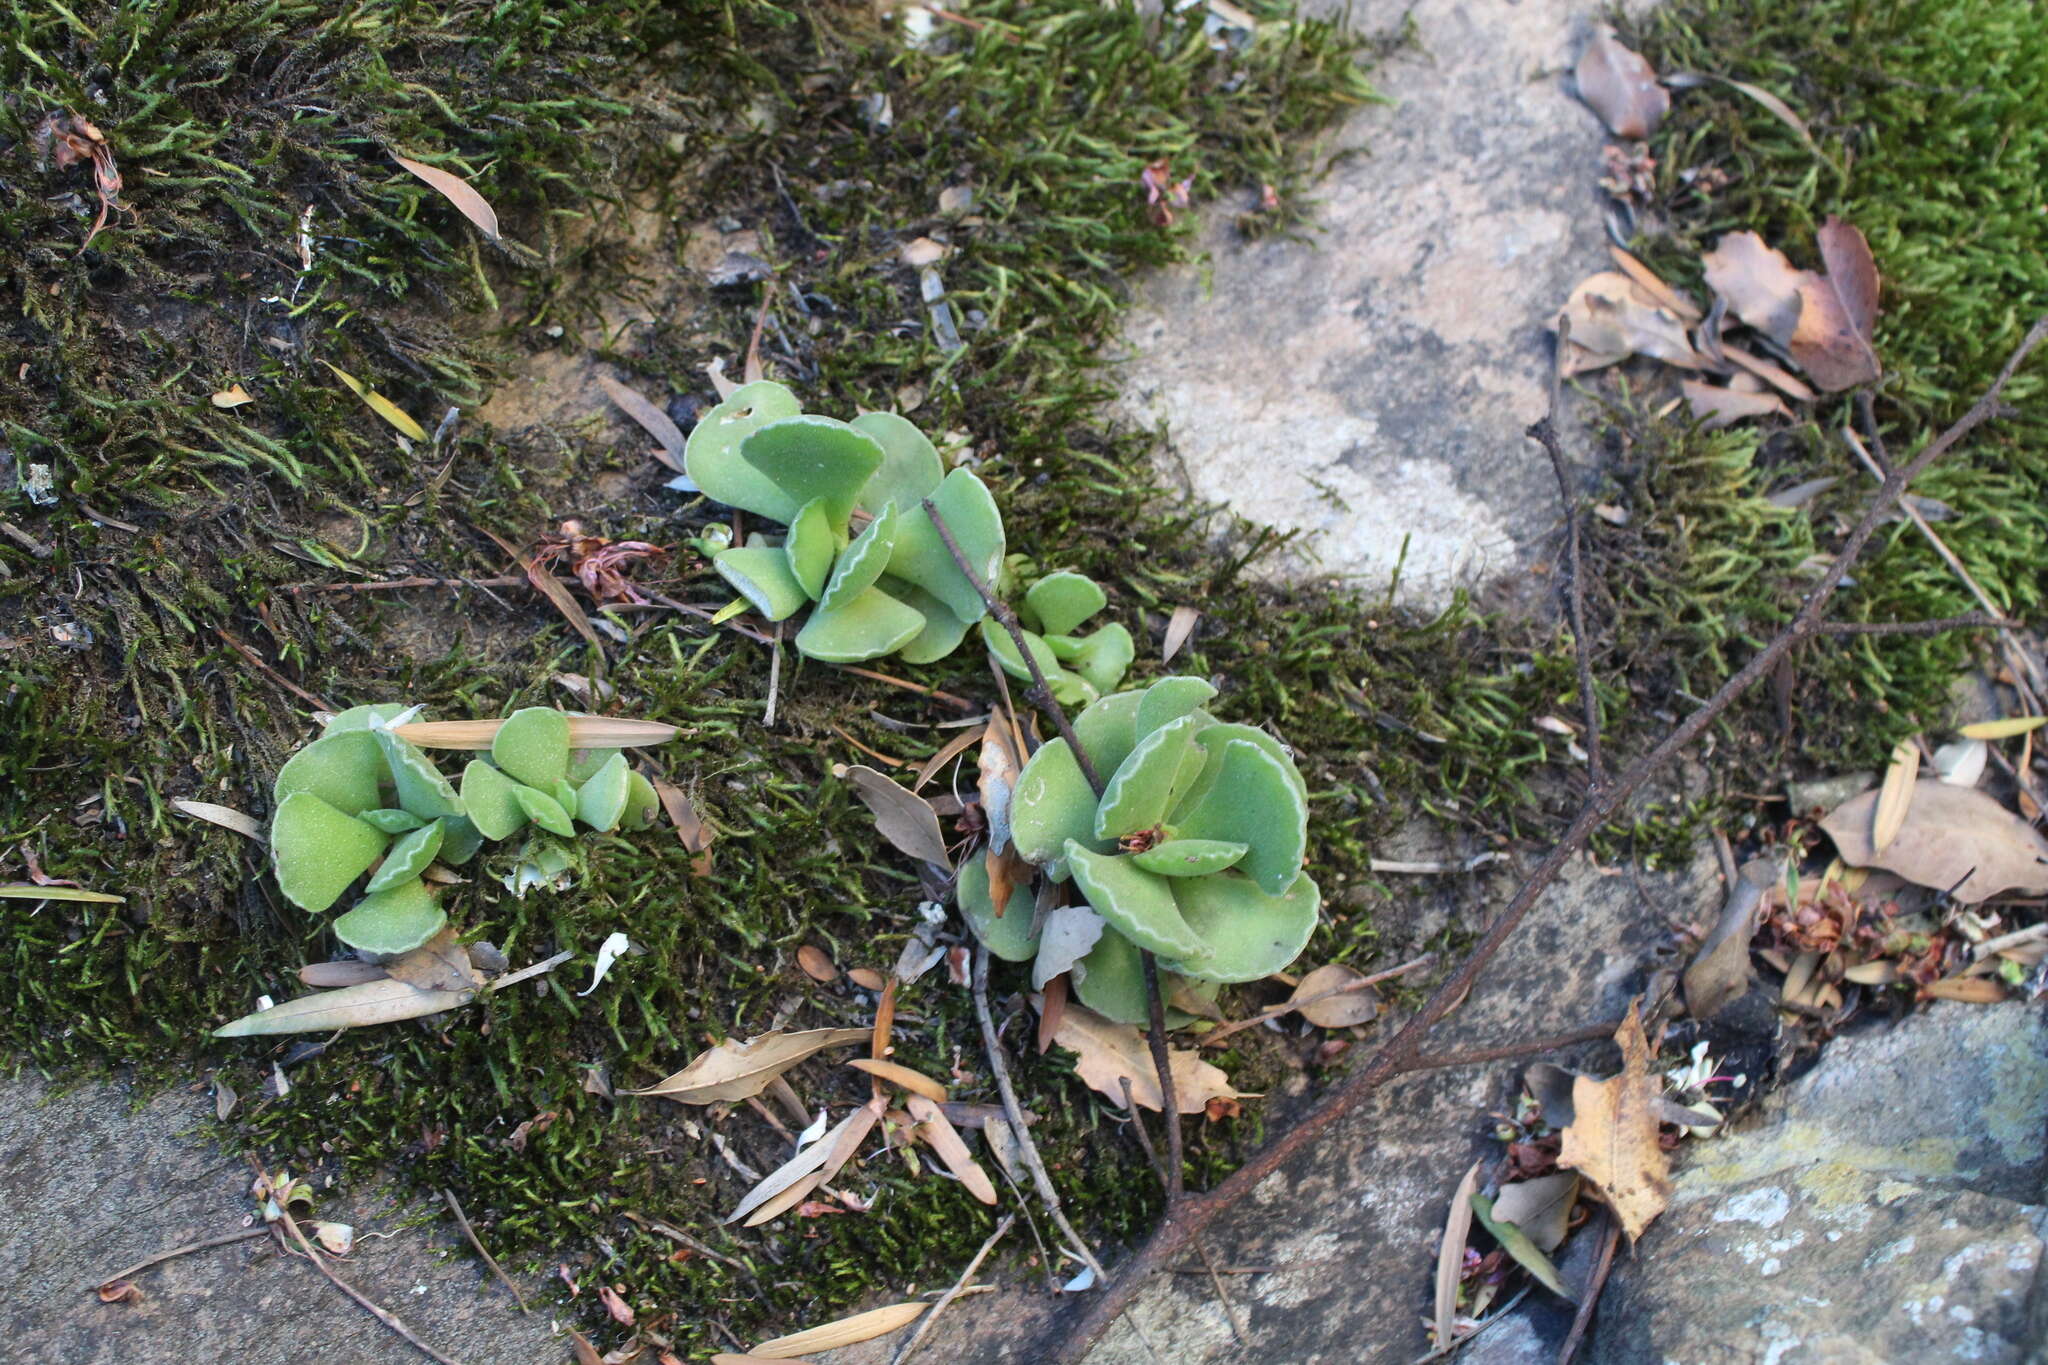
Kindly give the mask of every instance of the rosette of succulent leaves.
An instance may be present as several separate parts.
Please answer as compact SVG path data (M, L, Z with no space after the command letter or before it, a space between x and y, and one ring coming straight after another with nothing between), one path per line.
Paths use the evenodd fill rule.
M710 535L698 539L719 572L767 621L778 622L810 610L793 643L802 654L828 662L853 663L894 653L914 665L948 656L988 611L980 591L956 561L924 504L928 498L981 583L1000 592L1005 561L1005 528L992 494L979 477L963 467L947 472L935 447L912 423L895 413L869 412L847 421L802 412L796 396L779 382L757 381L738 388L701 418L685 444L685 471L705 497L783 525L781 537L752 533L738 546ZM1063 574L1061 583L1042 593L1047 642L1067 648L1070 630L1103 605L1102 590L1079 574ZM1074 663L1094 678L1108 677L1115 650L1095 646ZM1022 668L1011 641L997 631L990 639ZM1053 651L1046 676L1074 678ZM1091 680L1080 686L1100 692L1106 685ZM1076 608L1091 593L1094 605Z
M1064 570L1040 577L1024 592L1018 613L1026 648L1037 663L1055 697L1063 706L1085 706L1116 689L1135 657L1134 640L1121 623L1109 623L1084 636L1077 629L1104 609L1107 599L1103 589L1086 575ZM1009 632L991 617L981 621L983 639L1006 672L1019 680L1032 681L1030 669ZM1031 564L1020 555L1007 558L998 595L1009 596L1016 582L1029 575Z
M1170 676L1144 689L1105 696L1075 716L1072 730L1106 785L1099 800L1065 739L1052 739L1031 757L1014 784L1006 822L991 819L991 852L1001 855L1005 839L1056 888L1070 883L1080 900L1035 916L1034 897L1014 889L1002 914L993 905L986 860L968 859L957 876L956 896L965 919L994 955L1013 961L1033 960L1036 988L1071 966L1073 990L1084 1005L1117 1022L1144 1024L1149 1011L1139 949L1158 955L1164 997L1185 1001L1212 1000L1222 984L1254 980L1286 968L1302 950L1319 919L1319 887L1303 869L1307 823L1306 787L1287 749L1263 729L1220 721L1203 708L1216 690L1200 678ZM1191 1016L1169 1009L1169 1018L1185 1024Z
M418 709L396 703L354 707L330 719L321 736L291 757L276 774L270 843L275 875L285 898L310 913L326 912L368 872L356 903L331 924L339 940L373 959L406 953L434 938L448 920L425 873L436 862L457 867L473 858L486 841L506 840L527 827L566 839L580 826L594 831L641 828L651 822L659 803L652 785L615 749L572 749L570 716L548 707L517 710L499 725L487 755L470 759L456 785L423 750L395 733ZM550 841L523 854L521 862L566 869L567 853Z

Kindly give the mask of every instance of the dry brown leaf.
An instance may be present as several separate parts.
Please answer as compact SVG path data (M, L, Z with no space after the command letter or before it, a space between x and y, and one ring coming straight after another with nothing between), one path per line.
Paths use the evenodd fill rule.
M385 978L386 973L383 967L367 962L350 960L307 964L299 969L298 975L303 984L320 989L335 989L359 985Z
M1175 607L1170 617L1162 638L1162 662L1171 662L1190 637L1202 614L1198 609L1183 605Z
M930 803L878 770L862 765L851 765L840 772L874 815L878 831L891 845L902 852L950 871L952 866L938 818Z
M1308 972L1295 988L1289 1000L1309 1023L1321 1028L1337 1028L1367 1023L1377 1016L1380 998L1370 986L1358 987L1365 975L1346 964L1328 964Z
M605 1365L603 1358L591 1343L580 1333L571 1328L568 1333L577 1365Z
M1580 57L1574 73L1579 95L1617 137L1641 141L1654 131L1670 107L1670 93L1659 83L1655 72L1642 56L1620 44L1611 28L1603 25Z
M544 569L537 560L522 556L510 543L487 528L480 528L509 557L521 568L529 581L602 658L603 652L602 643L586 615L562 582Z
M877 1004L876 1017L869 1037L871 1050L870 1055L873 1060L886 1060L891 1047L898 981L892 977L884 986Z
M716 830L703 820L686 794L677 786L659 777L651 777L650 781L684 848L697 856L697 869L700 874L709 870L708 850L717 838Z
M1574 288L1561 314L1569 323L1570 348L1564 364L1567 375L1614 364L1636 353L1645 354L1683 368L1698 369L1703 363L1690 344L1684 320L1663 306L1655 296L1625 273L1607 270L1585 278Z
M635 1325L636 1315L634 1311L612 1287L600 1284L597 1291L600 1301L608 1313L619 1325L630 1328Z
M1448 1346L1456 1336L1456 1311L1457 1291L1462 1278L1463 1260L1473 1215L1470 1198L1477 1188L1482 1163L1475 1161L1455 1190L1439 1247L1434 1287L1434 1328L1436 1345L1441 1349Z
M253 398L239 382L226 389L210 394L210 401L215 408L230 409L253 402Z
M810 944L805 944L798 949L797 960L799 967L812 979L822 984L830 984L838 978L839 970L824 951Z
M1124 1080L1130 1080L1133 1100L1140 1107L1157 1111L1163 1108L1158 1078L1145 1037L1133 1027L1112 1022L1077 1004L1068 1002L1052 1040L1079 1055L1076 1072L1086 1083L1120 1107L1124 1104ZM1225 1074L1190 1050L1168 1050L1178 1112L1186 1114L1202 1113L1211 1098L1237 1098Z
M387 977L355 986L300 997L245 1016L215 1031L215 1037L254 1036L368 1026L437 1014L467 1004L474 993L423 990Z
M935 1103L945 1103L948 1099L948 1092L941 1083L898 1063L870 1058L849 1059L848 1065L873 1076L878 1077L914 1094L923 1096Z
M1980 790L1953 786L1932 778L1916 781L1907 818L1893 841L1881 851L1873 847L1872 832L1878 791L1868 791L1837 808L1821 822L1846 864L1888 870L1918 885L1952 892L1960 902L1977 903L2009 889L2032 895L2048 893L2048 842L2026 822Z
M902 246L900 254L901 260L906 265L916 268L933 265L944 259L950 250L948 246L928 237L921 236Z
M1918 774L1920 752L1917 744L1909 739L1900 742L1894 747L1882 782L1872 818L1871 841L1873 852L1881 852L1893 842L1908 816Z
M751 1228L765 1224L798 1206L827 1179L823 1174L814 1172L798 1178L796 1182L759 1206L744 1220L742 1226Z
M599 385L611 400L659 443L658 457L663 464L679 474L685 471L683 458L686 439L680 429L663 409L630 387L601 373L598 377Z
M183 813L228 829L260 842L264 840L265 834L261 823L251 816L226 806L177 798L170 802L173 808Z
M983 738L982 732L969 728L958 733L920 767L911 785L911 789L914 793L931 781L938 771L954 758Z
M994 1185L984 1170L975 1162L964 1141L936 1104L922 1094L911 1094L906 1106L912 1118L917 1121L920 1138L925 1141L976 1199L987 1205L995 1205L998 1197Z
M861 967L852 969L847 973L849 981L863 989L880 992L886 988L887 980L882 973L872 968Z
M469 990L481 986L485 976L473 966L466 948L460 944L458 930L450 924L421 946L382 965L385 975L422 989L453 991Z
M1681 380L1681 388L1693 415L1705 430L1719 429L1748 418L1767 415L1790 416L1790 411L1777 394L1741 391L1699 380Z
M1724 234L1712 249L1701 255L1707 285L1722 297L1740 320L1783 346L1790 343L1799 323L1803 305L1802 290L1805 273L1794 268L1788 259L1751 230Z
M597 749L650 746L669 742L681 732L678 726L638 719L572 715L567 718L570 749ZM491 748L503 723L502 718L464 721L412 722L392 728L393 735L422 748L480 750Z
M699 1104L746 1099L760 1093L772 1080L791 1067L825 1049L856 1044L870 1037L866 1029L822 1029L792 1033L776 1031L741 1042L726 1040L696 1057L688 1066L650 1087L620 1093L668 1098L681 1103Z
M463 178L447 171L401 156L393 152L393 161L441 194L491 241L496 242L501 237L497 216L490 204Z
M1673 288L1635 256L1619 247L1610 245L1609 255L1620 268L1635 284L1648 293L1657 304L1689 324L1702 320L1703 314L1699 308L1689 297Z
M1634 1003L1614 1038L1622 1051L1622 1073L1601 1082L1581 1075L1572 1080L1573 1119L1563 1131L1558 1165L1577 1170L1599 1188L1633 1242L1667 1204L1672 1192L1667 1156L1658 1140L1658 1102L1662 1086L1651 1070L1653 1059L1640 1022L1638 1005Z
M925 1312L927 1304L903 1303L869 1311L756 1345L749 1354L757 1358L773 1360L791 1359L865 1341L897 1331L913 1322Z
M1801 292L1803 305L1787 349L1820 389L1838 392L1877 379L1882 371L1873 346L1879 291L1879 275L1867 242L1859 230L1831 215L1820 229L1817 240L1826 274L1803 273Z
M1523 1182L1502 1186L1490 1212L1494 1219L1514 1224L1544 1253L1552 1252L1562 1243L1568 1229L1569 1217L1578 1194L1579 1175L1568 1171L1558 1171Z
M1815 391L1781 367L1721 338L1718 343L1722 357L1763 381L1795 401L1806 402L1815 398Z
M1708 1019L1747 991L1751 975L1749 948L1765 894L1779 883L1782 863L1772 858L1754 858L1742 866L1715 926L1683 973L1682 982L1687 1010L1695 1019Z
M1922 989L1928 997L1969 1003L1992 1004L2001 1002L2007 998L2007 992L1997 979L1992 977L1952 977L1933 982Z
M878 1098L852 1112L835 1127L761 1180L723 1221L728 1223L746 1217L746 1226L756 1226L795 1206L809 1192L834 1177L851 1157L884 1112L884 1102Z
M1021 757L1014 751L1010 721L1000 707L994 707L989 724L983 732L977 767L977 787L990 832L990 850L998 855L1008 848L1010 840L1010 813L1012 793L1022 765ZM995 903L1000 914L1004 902L999 900ZM996 869L991 865L992 878Z
M1037 1053L1042 1056L1050 1049L1064 1020L1064 1016L1070 997L1070 974L1063 973L1048 979L1039 1000L1040 1021L1036 1036Z

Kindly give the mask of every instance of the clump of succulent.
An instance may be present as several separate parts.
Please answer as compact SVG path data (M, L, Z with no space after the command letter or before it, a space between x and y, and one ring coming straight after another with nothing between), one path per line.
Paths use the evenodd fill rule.
M1106 695L1075 716L1072 730L1106 785L1099 799L1065 739L1050 740L1033 755L1016 779L1003 826L992 829L991 850L1001 855L1005 838L1057 888L1070 883L1082 902L1035 913L1031 897L1014 890L998 915L983 859L966 863L956 884L964 918L994 954L1012 961L1036 960L1035 985L1071 966L1074 991L1086 1006L1121 1023L1145 1023L1149 1011L1139 949L1157 954L1168 999L1212 998L1221 983L1251 981L1284 969L1303 949L1319 918L1320 890L1303 868L1307 822L1306 787L1286 748L1262 729L1219 721L1203 708L1216 690L1200 678L1172 676L1143 690Z
M1003 521L986 484L965 468L947 472L933 444L907 420L893 413L865 413L847 422L801 411L797 398L782 384L760 381L744 385L703 416L687 440L686 473L707 497L783 525L780 537L752 533L743 545L712 545L714 566L766 620L782 621L809 607L810 615L794 641L799 652L829 662L855 662L894 653L911 663L931 662L951 653L987 608L943 541L922 503L929 498L982 583L995 584L1005 548Z
M424 751L398 733L417 708L381 703L353 708L330 719L320 737L288 759L276 775L270 842L275 876L286 899L313 914L329 910L368 873L357 901L331 925L338 939L365 954L379 957L410 952L438 934L448 918L426 873L436 862L457 867L473 858L486 841L505 840L528 827L568 839L578 824L595 831L642 828L651 821L659 803L654 789L617 748L574 748L571 716L551 708L523 708L496 725L485 756L473 757L453 783Z
M1130 632L1120 622L1105 625L1084 636L1077 629L1104 609L1107 595L1095 581L1077 572L1062 571L1040 577L1025 592L1017 612L1026 647L1044 675L1056 699L1064 706L1084 706L1117 689L1136 654ZM992 618L981 622L983 638L1005 671L1019 680L1031 681L1031 671L1008 631ZM1021 556L1012 556L1006 565L1004 592L1026 566Z

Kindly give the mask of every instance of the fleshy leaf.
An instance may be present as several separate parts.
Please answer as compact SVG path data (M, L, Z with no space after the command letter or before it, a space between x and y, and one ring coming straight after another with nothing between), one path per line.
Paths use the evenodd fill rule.
M301 792L312 794L344 814L354 815L380 806L379 784L388 772L376 740L366 731L351 731L324 736L298 751L280 768L273 786L273 807L281 806L286 797Z
M833 663L848 663L878 657L910 643L925 629L926 617L877 588L868 588L843 607L830 611L815 609L795 640L796 648L806 656Z
M336 808L307 791L288 795L276 809L271 834L274 867L281 892L296 905L314 914L325 910L382 854L388 841L376 828Z
M1319 888L1306 873L1299 873L1284 896L1268 896L1253 881L1233 871L1210 876L1173 879L1171 883L1182 920L1210 951L1201 959L1162 959L1162 964L1177 972L1200 979L1230 982L1252 981L1286 968L1300 953L1317 925L1320 902Z
M409 881L417 879L438 854L445 835L444 827L437 821L406 834L397 840L385 857L384 862L366 885L366 891L372 894L383 892Z
M1111 927L1142 948L1175 960L1201 962L1210 956L1210 948L1183 919L1175 903L1174 882L1143 871L1127 858L1096 853L1076 840L1068 840L1064 852L1076 884Z
M822 596L838 549L837 533L830 519L830 510L825 498L814 498L804 506L790 523L784 549L792 575L809 598L816 600Z
M1271 895L1282 895L1300 873L1306 846L1306 804L1294 783L1292 766L1257 744L1241 739L1232 739L1210 750L1210 759L1199 783L1205 793L1199 802L1176 811L1174 822L1178 837L1248 843L1251 847L1239 867Z
M567 780L579 787L607 763L618 750L605 748L571 749L566 774Z
M574 830L570 816L552 796L533 788L522 785L515 787L515 797L530 820L541 829L563 837L573 836Z
M393 775L399 807L425 819L464 814L458 794L436 765L417 747L385 730L373 731Z
M372 729L372 722L386 722L413 708L406 703L379 703L351 707L335 715L323 728L323 737Z
M768 423L797 415L802 407L790 389L769 380L745 384L701 417L686 441L684 459L686 473L706 497L723 504L759 514L782 524L792 520L801 503L742 458L738 448L747 437Z
M840 555L819 598L820 608L829 611L844 606L876 583L887 568L895 537L898 515L893 503L885 506Z
M1092 950L1077 963L1071 979L1073 992L1088 1008L1116 1022L1143 1026L1149 1022L1149 1007L1138 947L1112 928L1104 932Z
M627 808L630 793L632 773L622 753L614 751L606 762L578 788L576 818L593 829L603 832L615 829Z
M475 824L465 816L441 817L444 835L439 855L440 862L450 867L459 866L469 861L483 845L484 837Z
M992 617L984 617L979 625L984 642L1010 677L1027 682L1033 681L1031 672L1009 631ZM1027 647L1049 683L1061 677L1066 671L1042 638L1027 630L1022 632Z
M564 778L554 784L549 793L565 814L572 820L578 815L579 803L577 789Z
M929 440L916 426L896 413L872 412L857 416L848 424L874 439L884 452L883 462L863 488L857 506L878 518L886 506L893 505L902 510L915 506L938 486L945 473L942 461Z
M1158 680L1143 692L1137 709L1136 728L1140 737L1172 721L1195 711L1217 695L1216 689L1204 679L1188 676L1175 676Z
M530 707L518 710L506 717L494 739L490 750L492 762L506 774L522 783L546 791L565 778L569 754L569 729L567 715L550 707Z
M1129 755L1139 736L1135 721L1141 710L1144 692L1125 692L1104 697L1081 712L1072 722L1077 737L1101 772L1114 773Z
M1033 931L1033 910L1027 896L1013 892L1002 916L996 914L991 896L985 858L977 856L962 862L956 875L955 898L962 915L979 940L987 945L991 954L1006 961L1021 962L1035 957L1040 938Z
M769 621L780 621L794 614L806 604L808 597L800 583L790 569L787 555L781 547L750 546L725 549L713 558L714 568Z
M919 635L901 647L899 654L907 663L918 664L933 662L949 655L956 650L972 626L958 618L945 603L910 582L885 574L878 582L879 589L919 611L926 623Z
M1067 842L1077 840L1092 844L1096 798L1087 780L1064 739L1054 739L1041 746L1024 767L1014 784L1011 809L1011 837L1018 854L1034 864L1043 864L1062 857Z
M1092 827L1098 839L1112 840L1160 826L1171 808L1180 776L1193 745L1196 723L1193 717L1184 717L1141 738L1125 760L1108 779Z
M1120 623L1110 623L1082 639L1080 648L1069 662L1070 669L1099 693L1112 692L1122 681L1135 657L1135 646L1127 628Z
M423 882L415 879L367 896L331 925L338 939L360 951L384 955L408 952L426 943L445 925L447 917Z
M527 816L516 795L519 784L498 769L481 759L474 759L464 768L460 795L469 819L483 836L493 840L506 839L527 822Z
M904 509L888 571L919 585L945 603L964 622L979 621L987 609L978 592L958 568L927 513L921 505ZM1002 518L987 487L969 470L955 469L930 496L969 563L984 584L994 584L1001 569L1005 544Z
M398 835L420 828L426 823L421 818L401 809L391 808L380 808L358 812L357 817L387 835ZM381 752L378 758L381 764Z
M1103 589L1090 578L1076 572L1058 572L1039 579L1025 594L1024 607L1036 620L1039 633L1049 635L1067 635L1106 605L1107 599Z
M1240 861L1249 848L1245 843L1202 839L1176 839L1163 842L1132 856L1138 866L1157 875L1172 877L1199 877L1225 870Z
M625 809L620 821L620 827L629 830L644 829L653 822L660 810L659 795L649 779L636 770L629 775L629 791Z
M1231 740L1243 740L1253 744L1269 754L1285 768L1292 784L1305 803L1307 796L1306 784L1286 747L1269 733L1256 727L1232 723L1218 723L1202 727L1197 740L1213 754Z
M815 500L822 500L829 529L836 535L844 531L861 489L884 461L883 448L872 436L837 419L811 414L784 417L756 429L739 443L739 456L791 498L800 510Z

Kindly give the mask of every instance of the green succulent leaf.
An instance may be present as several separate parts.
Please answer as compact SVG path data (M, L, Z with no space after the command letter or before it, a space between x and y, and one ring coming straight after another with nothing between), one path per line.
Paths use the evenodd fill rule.
M781 547L751 546L728 548L714 557L713 566L768 621L780 621L786 619L802 608L809 599L800 582L791 571L786 553Z
M608 748L571 750L566 773L567 780L580 787L615 755L620 750Z
M631 771L623 753L613 750L610 757L577 791L576 818L593 829L603 832L616 828L627 809L631 788Z
M432 892L423 882L413 879L367 896L333 922L332 927L338 939L360 951L382 955L402 954L419 947L435 936L445 924L448 916L436 903Z
M357 817L387 835L398 835L420 828L426 823L421 818L401 809L391 808L380 808L358 812Z
M1174 839L1165 841L1132 856L1134 863L1148 872L1167 877L1200 877L1225 870L1240 861L1249 849L1245 843L1200 839Z
M791 522L783 547L792 576L809 599L816 600L822 596L839 548L837 531L832 523L827 500L821 497L807 502Z
M1247 843L1251 848L1238 867L1272 895L1282 895L1300 873L1306 846L1307 806L1296 784L1292 765L1256 743L1236 737L1209 751L1210 757L1197 786L1204 792L1199 802L1185 803L1172 815L1178 837Z
M536 789L522 785L515 787L515 797L529 819L537 826L551 833L565 837L573 836L574 830L570 816L552 796Z
M484 841L484 837L475 824L465 816L441 817L438 823L443 827L444 835L439 855L440 862L452 867L464 865L478 852Z
M1011 810L1011 838L1020 855L1034 864L1044 864L1062 857L1069 841L1094 842L1095 795L1066 741L1058 737L1041 746L1027 762L1014 783Z
M819 598L820 608L829 611L843 607L869 588L874 587L887 568L893 546L899 514L894 503L885 505L839 557Z
M1141 1026L1149 1024L1149 1004L1138 946L1112 928L1105 931L1090 952L1078 961L1071 978L1074 995L1090 1009L1116 1022Z
M289 795L302 792L313 795L346 814L355 815L380 806L380 784L389 774L376 739L366 731L354 730L324 736L298 751L280 767L273 786L273 807L280 806Z
M550 707L530 707L515 711L502 722L490 751L492 763L517 781L547 791L566 777L569 755L569 723L565 713Z
M1127 628L1119 623L1111 623L1083 638L1073 658L1068 661L1069 671L1079 676L1098 694L1111 692L1121 683L1135 657L1135 645Z
M1038 632L1045 635L1067 636L1106 605L1107 599L1103 589L1091 579L1079 573L1064 571L1042 577L1026 592L1023 605L1036 622Z
M413 708L405 703L381 703L355 706L336 714L323 728L323 736L329 736L371 730L378 723L385 723Z
M437 821L403 835L391 847L382 864L366 884L366 891L374 894L416 878L429 866L438 854L445 835L444 825Z
M997 915L990 893L990 885L984 858L975 856L961 864L956 875L955 898L962 915L979 940L987 946L991 954L1006 961L1019 962L1030 960L1037 953L1039 938L1033 931L1033 910L1028 896L1015 888L1003 914Z
M281 892L294 904L314 914L326 910L383 853L388 840L377 829L306 791L289 794L276 808L271 833L273 864Z
M834 535L843 533L861 490L884 461L884 449L871 435L837 419L811 414L782 417L751 432L738 445L740 457L787 495L799 510L815 500L823 500L828 526Z
M1210 948L1183 919L1175 901L1174 882L1143 871L1128 858L1097 853L1071 838L1065 846L1065 855L1074 880L1092 907L1116 930L1139 947L1173 960L1199 962L1210 956Z
M1291 782L1305 803L1307 796L1306 783L1287 748L1278 740L1263 729L1246 725L1220 722L1203 727L1197 741L1213 753L1232 740L1240 740L1255 745L1273 757L1288 773Z
M964 622L972 623L984 616L987 607L973 585L962 573L921 505L904 509L888 572L917 584L941 600ZM970 470L956 469L945 478L929 497L951 531L964 556L983 584L994 584L1002 565L1005 541L1001 515L989 490Z
M644 829L653 823L661 808L658 794L650 780L636 770L629 774L629 790L626 805L618 826L629 831Z
M373 732L393 775L399 807L425 819L462 815L464 811L458 793L438 768L419 748L382 728Z
M572 820L577 816L579 809L577 788L564 778L555 783L550 793L555 801Z
M1093 832L1098 839L1112 840L1160 826L1171 808L1194 741L1196 723L1193 717L1184 717L1141 738L1107 782L1093 822Z
M1216 689L1204 679L1188 676L1175 676L1158 680L1140 694L1136 722L1137 733L1141 736L1185 715L1191 714L1216 696Z
M1306 873L1298 874L1283 896L1269 896L1256 883L1233 870L1204 877L1176 878L1171 883L1182 920L1209 950L1205 957L1171 959L1162 954L1162 963L1173 971L1200 979L1227 982L1252 981L1286 968L1301 952L1317 925L1320 902L1319 887Z
M919 611L925 623L920 633L898 651L907 663L920 664L932 662L952 654L972 627L958 618L943 602L910 582L885 574L877 583L879 589Z
M527 815L516 794L520 784L483 759L472 759L464 769L460 794L468 817L482 835L494 841L506 838L527 823Z
M850 425L874 439L884 452L884 461L862 490L857 506L878 517L887 506L905 509L915 506L939 485L946 470L932 443L911 422L895 413L869 412L852 419Z
M1082 711L1071 721L1077 737L1101 772L1115 773L1134 747L1139 734L1136 727L1136 718L1141 708L1143 692L1124 692L1105 696Z
M1033 681L1033 675L1006 627L991 616L981 619L980 631L985 643L1008 674L1014 678L1028 682ZM1028 650L1049 682L1063 675L1065 670L1041 637L1027 629L1022 634Z
M746 438L768 423L798 415L802 406L789 388L769 380L745 384L702 416L686 440L684 459L686 473L705 496L716 502L764 516L781 524L791 521L801 503L741 457L740 446Z
M868 588L845 605L830 611L816 608L794 641L798 650L807 656L834 663L848 663L878 657L910 643L926 628L924 615L877 588Z

